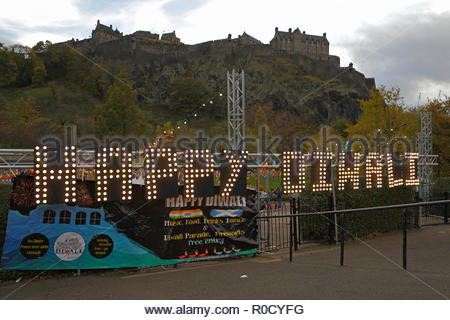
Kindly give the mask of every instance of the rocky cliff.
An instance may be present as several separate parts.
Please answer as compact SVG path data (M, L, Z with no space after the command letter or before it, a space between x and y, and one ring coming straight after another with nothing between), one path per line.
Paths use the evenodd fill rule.
M168 88L174 79L186 77L202 80L211 93L226 92L226 72L233 69L246 71L246 98L248 107L258 103L273 103L273 110L288 111L295 115L308 114L318 122L324 123L344 118L355 122L360 113L358 99L369 98L369 89L375 85L374 78L367 78L361 73L347 67L340 67L338 57L332 56L319 60L297 54L275 51L267 44L245 45L235 41L226 40L212 41L195 45L174 44L161 41L144 40L140 41L125 37L119 40L95 45L86 40L72 43L73 47L91 59L100 63L115 72L120 68L126 68L138 91L145 97L147 106L157 105L162 106L169 104Z

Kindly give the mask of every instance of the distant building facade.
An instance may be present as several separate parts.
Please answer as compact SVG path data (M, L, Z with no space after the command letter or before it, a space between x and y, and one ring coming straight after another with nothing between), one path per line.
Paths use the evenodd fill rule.
M270 44L274 50L279 51L283 51L299 53L308 56L318 58L325 58L329 56L329 43L326 37L326 32L321 36L306 34L305 31L301 32L297 27L293 32L290 27L289 31L279 31L278 28L275 28L275 34L273 38L270 42Z
M175 31L174 31L170 33L165 33L161 36L161 40L168 41L172 43L180 43L180 39L176 37Z
M239 35L237 40L242 44L254 45L263 44L261 41L249 35L244 31L245 32L241 35Z
M108 26L101 24L98 19L96 26L94 30L92 30L92 34L91 38L94 43L98 44L110 41L114 41L123 38L130 39L135 41L156 40L162 40L167 41L173 43L180 44L180 38L176 37L175 31L168 33L163 34L160 39L158 34L147 31L137 31L131 34L124 36L122 32L118 31L117 28L113 29L112 25Z
M123 33L119 32L116 27L114 31L111 24L108 28L108 26L101 24L99 20L97 20L97 24L95 29L93 30L92 31L92 39L97 43L102 43L104 42L117 40L123 37Z

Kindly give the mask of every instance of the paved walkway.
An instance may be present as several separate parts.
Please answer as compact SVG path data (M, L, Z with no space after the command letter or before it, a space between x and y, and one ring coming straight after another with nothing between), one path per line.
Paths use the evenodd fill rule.
M110 271L102 273L82 272L80 278L66 275L56 279L35 280L24 286L28 281L0 283L0 297L11 299L443 299L450 296L450 225L439 225L408 233L408 271L401 270L402 244L402 236L400 232L393 233L368 240L365 244L355 241L346 245L344 268L339 266L339 246L309 246L301 249L294 254L294 262L289 262L287 250L263 254L257 257L245 257L219 261L200 262L181 265L177 267L154 268L138 272L118 271Z

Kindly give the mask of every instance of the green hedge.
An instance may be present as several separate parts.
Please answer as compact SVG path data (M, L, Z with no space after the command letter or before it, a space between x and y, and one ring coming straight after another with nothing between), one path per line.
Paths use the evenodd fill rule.
M441 178L437 178L433 187L433 194L439 195L443 195L446 192L450 194L450 177L439 177Z
M336 191L336 204L338 210L367 207L414 202L416 194L414 188L408 187L398 187L391 189L387 188L373 189L369 189L363 188L359 190L345 191ZM372 234L381 233L401 229L402 225L402 209L378 211L363 213L347 214L345 220L345 229L351 234L358 237L366 237ZM325 217L319 216L301 217L301 226L303 239L326 239L334 237L334 226L330 224L330 220L334 221L334 215ZM332 208L331 192L317 192L313 193L308 191L300 195L301 207L301 212L313 212L331 210ZM412 224L417 211L416 209L410 209L408 223ZM341 224L340 219L337 224Z

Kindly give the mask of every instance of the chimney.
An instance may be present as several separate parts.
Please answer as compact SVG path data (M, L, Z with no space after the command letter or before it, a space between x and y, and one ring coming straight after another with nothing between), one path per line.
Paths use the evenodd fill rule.
M100 23L100 20L97 20L97 25L101 24Z
M305 31L303 31L303 34L305 34Z
M231 40L232 35L230 34L228 34L228 38L226 39Z
M110 29L112 29L112 25L110 25Z
M326 38L326 33L323 33L323 37Z
M292 33L292 28L289 28L289 33Z
M276 27L275 30L275 32L278 32L278 27Z

